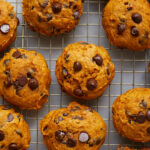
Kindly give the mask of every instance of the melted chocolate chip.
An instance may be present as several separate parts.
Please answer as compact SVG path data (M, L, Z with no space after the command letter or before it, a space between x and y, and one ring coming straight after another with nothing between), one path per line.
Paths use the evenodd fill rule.
M96 142L96 145L99 145L101 141L101 139L99 137Z
M148 110L146 114L146 117L149 122L150 120L150 110Z
M97 88L97 81L93 78L91 78L87 80L86 86L88 90L93 90Z
M69 78L70 76L68 73L67 69L64 67L63 68L63 72L64 78Z
M63 120L64 119L60 116L59 116L56 122L56 124L57 124Z
M118 34L120 34L120 35L124 32L126 28L126 24L122 23L119 23L117 27L118 29Z
M131 29L131 35L136 37L140 34L139 33L138 29L134 26L132 26Z
M68 138L67 142L67 146L70 147L75 147L77 143L75 139L71 138Z
M22 76L24 75L20 76L17 80L20 87L24 87L27 83L28 81L26 77L27 76Z
M41 3L40 1L39 4L42 8L45 8L48 4L49 0L45 0Z
M47 17L47 21L48 21L52 20L53 16L52 15L47 13L46 16Z
M15 58L17 58L15 59L21 58L21 52L17 50L18 51L16 51L11 55Z
M89 137L88 133L84 132L81 132L79 136L79 141L83 143L84 143L88 142L89 138Z
M7 89L8 88L12 85L11 78L8 76L6 80L5 82L4 80L4 85Z
M7 34L10 30L10 26L8 24L4 24L0 26L0 30L3 34Z
M140 104L138 105L144 108L147 108L147 102L143 100L142 100Z
M138 24L142 22L142 16L138 13L133 13L132 16L132 20L136 23Z
M97 65L100 66L103 64L103 59L98 53L97 55L93 57L93 61L96 62Z
M80 97L84 95L81 89L82 88L77 88L76 90L75 88L73 92L74 94L75 95Z
M58 2L53 2L52 5L52 9L55 14L59 13L60 11L61 13L62 5L62 4Z
M55 138L58 142L62 142L66 134L65 132L59 130L55 132Z
M6 59L5 61L4 59L3 65L8 65L10 61L10 59Z
M150 134L150 127L148 128L147 129L147 133Z
M77 61L75 62L74 63L74 64L73 68L75 72L77 72L81 71L82 67L81 63Z
M46 131L48 129L48 125L46 125L43 129L43 131Z
M12 114L10 112L8 115L7 122L9 122L13 121L14 118Z
M141 124L145 122L146 118L143 112L139 112L137 116L136 121L137 122Z
M75 20L78 20L80 17L80 13L77 11L73 13L73 16Z
M5 137L5 136L4 132L0 130L0 141L3 141Z
M126 8L128 9L126 10L130 11L134 8L131 6L130 6Z
M9 146L9 150L19 150L19 149L16 143L11 143Z
M11 19L14 19L14 14L12 13L7 14L9 15Z
M68 53L65 57L66 64L69 60L68 59L70 55Z
M31 72L27 72L27 78L33 78L32 75L32 73Z
M22 133L18 130L15 130L16 134L17 134L22 138L23 137Z
M34 90L39 87L39 84L37 79L33 78L31 79L29 79L28 85L31 90Z
M63 117L64 115L65 117L69 115L68 113L63 113Z
M111 65L107 64L106 70L108 77L110 74L110 69L109 71L110 66Z

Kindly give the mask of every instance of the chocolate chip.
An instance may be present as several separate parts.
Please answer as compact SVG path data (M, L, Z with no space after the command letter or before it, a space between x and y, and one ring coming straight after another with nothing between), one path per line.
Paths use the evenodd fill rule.
M46 131L48 129L48 125L46 125L43 129L43 131Z
M143 100L142 100L140 104L138 105L141 106L143 108L147 108L147 102Z
M103 59L98 53L97 55L93 57L93 61L95 61L98 66L101 66L103 63Z
M3 141L5 137L5 136L4 132L0 130L0 141Z
M138 29L134 26L132 26L131 29L131 35L136 37L140 34L139 33Z
M136 121L137 122L141 124L145 122L146 118L143 112L139 112L137 116Z
M142 20L142 16L138 13L133 13L132 15L132 19L135 23L139 24Z
M79 116L75 115L76 116L72 116L72 120L73 119L83 120L83 118Z
M74 64L73 68L75 72L77 72L81 71L82 67L81 63L77 61L75 62L74 63Z
M73 4L73 2L69 2L69 8L71 8Z
M0 147L1 149L4 148L5 145L3 143Z
M126 24L123 23L119 23L117 27L118 31L118 35L119 33L120 35L124 32L126 28Z
M55 132L55 138L58 142L62 142L66 134L65 132L59 130Z
M57 14L57 13L61 12L62 6L62 4L58 2L53 2L52 4L52 8L53 12Z
M145 31L145 34L141 36L140 36L139 40L139 44L144 45L148 42L149 36L149 31Z
M12 13L7 14L9 15L11 19L14 19L14 14Z
M6 80L5 82L4 80L4 85L7 89L8 88L12 85L11 78L8 76Z
M69 60L68 59L70 55L68 53L65 57L65 61L68 62Z
M8 24L4 24L0 26L0 30L3 34L7 34L10 30L10 26Z
M39 4L42 8L45 8L48 4L49 0L45 0L41 3L40 1Z
M44 21L40 15L37 15L37 18L38 22L44 22Z
M19 149L16 143L11 143L9 146L9 150L19 150Z
M93 113L93 109L91 108L86 108L85 111L88 111Z
M23 137L22 133L18 130L15 130L16 134L17 134L22 138Z
M84 95L81 89L82 88L77 88L76 90L75 88L73 92L74 94L75 95L80 97Z
M108 77L110 74L109 68L110 66L108 63L107 65L106 70Z
M17 58L15 59L21 58L21 52L17 50L18 51L16 51L11 55L15 58Z
M147 129L147 133L150 134L150 127L148 128Z
M63 113L63 117L64 115L65 117L69 115L68 113Z
M10 59L6 59L5 61L4 59L3 65L8 65L8 64L10 61Z
M63 120L64 119L60 116L59 116L56 122L56 124L57 124Z
M148 110L146 114L146 117L149 122L150 120L150 110Z
M73 14L74 19L77 20L80 18L80 13L77 11L76 10Z
M24 75L20 76L17 80L18 80L18 83L20 87L24 87L27 83L28 81L26 77L27 76L22 76Z
M96 142L96 145L99 145L101 141L101 139L99 137Z
M31 72L27 72L27 78L33 78L32 75L32 73Z
M31 90L34 90L39 87L39 84L37 79L33 78L29 80L28 85Z
M128 5L128 2L124 2L124 5Z
M134 8L131 6L126 8L128 9L126 10L130 11Z
M77 143L76 140L72 139L73 138L68 138L67 142L67 146L70 147L75 147Z
M70 76L68 73L67 69L64 67L63 68L63 72L64 78L69 78Z
M89 138L89 137L88 133L84 132L81 132L79 136L79 141L83 143L84 143L88 142Z
M87 80L86 86L88 90L93 90L97 88L97 81L93 78L91 78Z
M12 114L10 112L8 115L7 122L9 122L13 121L14 118Z
M47 21L48 21L52 20L53 16L52 15L47 13L46 16L47 17Z

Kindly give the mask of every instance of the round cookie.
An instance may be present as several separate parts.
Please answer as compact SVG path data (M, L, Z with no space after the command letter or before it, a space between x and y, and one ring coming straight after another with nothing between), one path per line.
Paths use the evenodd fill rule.
M110 0L104 9L103 17L102 22L104 29L106 32L108 38L112 44L118 47L133 50L141 51L150 48L150 6L148 1L146 0L137 0L139 1L133 0Z
M108 53L103 47L94 45L95 44L90 44L83 42L79 42L77 43L71 44L66 47L59 58L57 59L56 66L56 71L55 71L57 79L63 91L76 98L86 100L93 99L99 97L104 92L108 85L112 80L114 76L115 72L115 67L113 63L111 61L110 57Z
M27 0L23 0L23 13L25 20L27 23L30 29L44 35L49 36L53 36L65 33L71 31L78 23L82 14L83 8L82 0L37 0Z
M105 123L98 113L91 108L81 105L76 102L71 102L67 108L63 108L49 112L40 123L40 128L42 133L44 137L44 141L48 148L48 149L57 150L80 150L78 149L87 150L98 150L99 148L103 143L105 139L106 133L106 125Z
M0 149L3 150L27 150L29 148L30 138L30 133L29 128L22 115L18 113L15 112L14 109L12 109L3 105L1 105L0 108Z
M18 19L16 17L14 10L13 10L14 8L10 3L2 0L0 0L0 51L2 51L8 48L15 39L16 37L16 32L18 23Z
M51 81L50 73L48 67L44 58L41 54L34 51L29 51L22 49L17 48L19 49L13 49L3 57L3 58L0 62L0 95L3 99L12 104L20 107L20 109L34 109L36 110L42 107L42 105L48 101L48 97L50 81Z
M119 133L121 135L127 138L136 142L146 142L150 141L150 89L146 88L134 88L136 89L132 89L123 94L115 100L113 105L112 108L113 116L113 120L114 126Z

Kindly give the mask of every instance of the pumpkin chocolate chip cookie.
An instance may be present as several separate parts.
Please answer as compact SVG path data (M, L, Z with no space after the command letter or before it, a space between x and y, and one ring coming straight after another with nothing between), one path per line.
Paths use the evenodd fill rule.
M121 135L127 138L136 142L146 142L150 141L150 89L146 88L136 88L128 91L116 99L112 107L113 115L113 120L114 126L119 133Z
M27 150L29 148L30 138L30 133L29 128L22 115L18 113L15 112L14 109L12 109L3 105L1 106L0 107L0 149L3 150Z
M23 0L23 13L25 20L30 28L31 29L34 31L36 31L44 35L51 36L58 35L67 32L71 31L78 23L82 14L83 8L82 0Z
M18 106L22 109L37 109L41 108L44 103L48 101L48 97L50 81L51 81L50 73L48 67L44 58L41 54L34 51L29 51L22 49L12 49L9 53L8 52L0 62L0 95L3 99L12 104Z
M67 108L57 109L59 110L54 110L48 113L41 122L40 124L40 128L42 133L44 137L44 141L47 146L49 150L80 150L78 149L87 150L98 150L99 148L103 143L105 139L106 133L106 125L105 123L98 113L91 108L81 105L76 102L71 102Z
M111 61L110 57L108 53L103 47L94 45L95 44L89 44L85 42L80 42L72 44L71 44L66 47L61 55L57 60L56 65L56 71L55 71L58 82L60 85L63 91L64 91L72 96L76 98L85 100L97 98L98 97L104 92L108 85L112 80L114 76L115 72L115 67L113 63Z
M122 48L126 48L132 50L137 50L141 51L150 48L150 6L148 1L146 0L137 0L139 1L133 0L110 0L104 9L103 17L102 22L108 38L112 44L118 47Z
M15 13L13 9L13 7L10 3L3 0L0 0L0 51L2 51L8 48L12 43L14 41L16 37L16 32L18 23L18 19L16 17Z

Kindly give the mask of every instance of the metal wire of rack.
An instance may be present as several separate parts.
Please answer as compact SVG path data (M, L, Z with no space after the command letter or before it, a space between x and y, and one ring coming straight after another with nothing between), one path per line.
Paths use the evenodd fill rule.
M150 51L140 52L135 52L124 50L120 50L109 43L107 39L101 23L102 16L102 12L107 0L85 0L84 7L84 11L83 15L79 24L72 32L62 35L55 37L45 37L37 33L30 31L27 26L23 19L22 14L21 0L6 0L14 6L17 16L20 20L20 24L17 31L17 37L12 47L18 47L30 50L35 50L43 54L46 60L48 65L51 72L52 80L49 99L48 103L43 106L43 108L38 111L20 111L24 116L30 127L31 135L31 142L29 150L45 150L47 149L43 143L43 138L40 132L39 125L42 118L51 110L56 109L67 106L70 101L74 99L61 91L56 79L55 74L55 63L58 57L66 45L79 41L85 41L99 45L104 46L108 51L111 56L112 60L115 64L116 68L116 74L114 79L105 92L101 97L93 101L83 102L92 107L97 111L98 111L107 124L107 136L104 144L101 148L101 150L116 150L117 145L122 144L139 147L141 144L132 142L119 136L115 130L112 123L112 118L111 107L115 98L121 94L129 89L141 86L142 87L150 87L150 77L148 74L148 63L150 60ZM5 103L4 101L0 101L1 104ZM148 142L145 146L149 145Z

